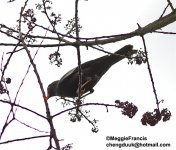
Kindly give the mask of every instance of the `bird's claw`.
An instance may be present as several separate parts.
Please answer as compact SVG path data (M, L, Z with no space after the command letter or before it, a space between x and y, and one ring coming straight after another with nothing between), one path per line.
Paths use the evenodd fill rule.
M85 86L92 80L90 79L87 81L82 85L80 86L82 87L78 87L77 91L76 89L76 95L77 93L78 97L80 97L84 94L86 89L85 90Z
M79 97L80 97L84 94L85 90L85 88L82 89L82 86L79 90L79 87L76 92L76 93L78 96Z

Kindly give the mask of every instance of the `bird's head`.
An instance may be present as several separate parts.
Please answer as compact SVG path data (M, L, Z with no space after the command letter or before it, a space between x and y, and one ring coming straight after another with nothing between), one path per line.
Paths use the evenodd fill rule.
M56 91L58 84L59 80L57 80L48 85L47 90L47 98L45 99L48 99L53 96L57 96L57 89Z

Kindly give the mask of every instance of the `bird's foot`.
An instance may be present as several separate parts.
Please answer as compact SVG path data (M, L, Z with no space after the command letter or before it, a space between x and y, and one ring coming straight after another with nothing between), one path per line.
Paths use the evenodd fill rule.
M82 85L81 85L80 89L79 86L77 90L76 91L76 95L77 93L78 97L81 97L85 92L85 87L91 80L91 79L87 81Z
M77 97L81 97L85 92L85 88L82 88L82 85L80 89L78 88L76 92L76 94L79 96Z

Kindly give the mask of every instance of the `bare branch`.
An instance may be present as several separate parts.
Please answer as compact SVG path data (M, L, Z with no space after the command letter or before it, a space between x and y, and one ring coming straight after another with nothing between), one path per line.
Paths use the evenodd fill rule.
M78 67L79 80L79 84L78 88L79 86L78 93L78 98L80 101L81 96L81 92L82 80L82 76L81 71L82 73L81 68L81 59L80 50L80 46L79 45L75 45L76 49L77 49L77 53ZM79 41L79 35L78 20L78 4L79 0L75 0L75 20L76 34L76 43L80 42Z
M151 69L149 61L147 49L145 39L143 35L141 35L144 47L145 54L146 56L146 60L149 73L152 85L153 90L155 97L158 110L160 110L159 107L159 102L156 90L154 81ZM140 29L140 26L139 27Z
M176 32L172 32L160 31L155 31L155 33L159 33L172 35L176 35Z
M23 125L36 131L45 133L49 133L50 132L40 130L34 127L32 127L32 126L25 123L16 118L15 119L16 121Z
M174 8L174 11L171 13L143 27L139 28L136 30L129 33L116 35L106 36L97 37L91 38L80 38L78 39L82 39L76 42L63 43L57 44L43 44L41 45L27 44L27 47L50 47L67 46L76 46L74 45L85 46L102 45L112 43L119 41L125 40L133 37L143 35L154 32L157 30L162 28L176 21L176 12ZM5 43L0 43L0 46L14 46L17 44ZM24 46L21 44L17 45L20 46Z
M80 104L80 107L85 106L92 106L90 105L99 106L112 107L116 107L116 105L115 104L111 104L99 103L83 103L85 104ZM55 115L52 116L53 118L64 113L77 108L77 106L73 107L67 109L55 114Z
M173 11L175 11L173 6L170 0L167 0L168 3L172 10Z
M24 37L22 37L21 30L21 19L23 12L25 8L24 6L21 10L20 14L19 25L19 36L24 48L25 49L31 64L32 64L34 71L35 74L38 81L43 98L46 110L47 119L50 126L51 132L51 137L54 139L55 143L56 146L58 150L60 150L59 140L58 140L54 126L51 115L50 116L50 111L49 106L46 100L46 96L43 86L42 82L40 78L40 76L38 72L37 68L33 60L29 50L25 42L24 41ZM31 30L27 31L30 32L30 31Z
M169 3L165 8L159 19L162 18L166 11L169 6Z
M39 138L50 137L50 135L41 135L39 136L34 136L30 137L22 138L11 140L6 141L2 142L0 142L0 144L5 144L15 142L29 140Z
M0 100L0 102L12 105L20 108L28 111L32 113L41 117L41 118L48 119L46 117L30 109L25 107L18 104L13 103L5 100Z
M2 81L6 70L9 63L13 55L13 53L11 53L8 59L7 60L7 61L3 68L1 77L1 81ZM15 43L15 48L14 46L13 52L16 50L20 42L19 41L16 45Z

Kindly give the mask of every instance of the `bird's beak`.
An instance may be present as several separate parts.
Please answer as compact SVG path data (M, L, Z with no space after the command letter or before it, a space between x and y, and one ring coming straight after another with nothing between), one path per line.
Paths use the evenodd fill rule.
M49 96L44 97L45 100L47 101L49 98Z
M49 93L47 91L47 96L46 96L43 98L47 101L50 97Z

